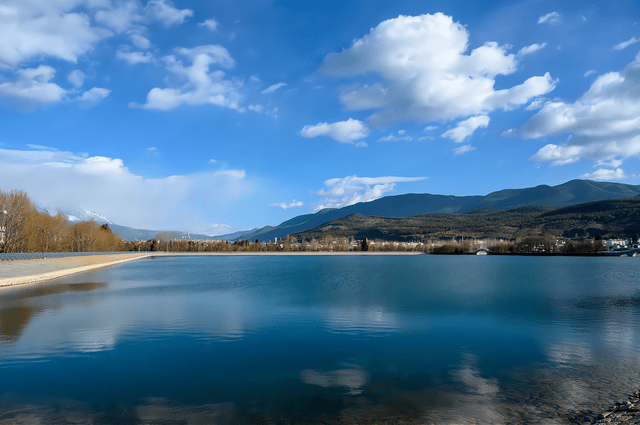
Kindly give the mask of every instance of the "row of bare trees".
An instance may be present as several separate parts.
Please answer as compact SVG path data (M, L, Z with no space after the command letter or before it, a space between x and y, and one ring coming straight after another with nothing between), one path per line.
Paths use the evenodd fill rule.
M0 191L0 252L12 253L23 252L79 252L120 251L126 249L126 244L121 238L114 234L106 224L101 226L94 221L89 221L70 223L65 215L60 213L54 216L37 210L24 191L14 191L7 192Z

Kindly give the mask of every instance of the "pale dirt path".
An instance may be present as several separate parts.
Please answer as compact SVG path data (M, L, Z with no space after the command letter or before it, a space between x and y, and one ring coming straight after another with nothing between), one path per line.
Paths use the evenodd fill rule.
M135 253L94 255L70 257L41 259L16 260L8 261L0 261L0 287L17 285L44 281L108 266L151 256L152 253Z

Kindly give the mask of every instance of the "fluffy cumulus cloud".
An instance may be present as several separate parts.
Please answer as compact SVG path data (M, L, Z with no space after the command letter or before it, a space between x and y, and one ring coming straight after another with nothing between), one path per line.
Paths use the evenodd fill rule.
M369 130L365 123L350 118L346 121L337 122L330 124L325 122L314 125L307 125L301 130L300 135L307 138L312 138L320 136L327 136L342 143L353 143L364 138L369 134Z
M140 34L147 24L158 21L167 26L180 24L193 15L192 9L176 9L169 0L148 0L145 5L137 0L112 1L108 0L4 0L0 6L0 68L3 85L1 95L12 99L22 106L30 108L38 104L63 101L76 92L66 90L51 81L55 73L51 60L58 60L75 63L93 51L100 42L119 33L129 33L132 43L142 50L150 48L151 42ZM150 53L134 52L128 46L118 50L117 57L131 64L152 61ZM76 89L82 86L86 77L81 70L76 70L67 76L69 83ZM96 101L96 90L82 94L81 99Z
M215 19L208 19L203 22L197 24L199 26L205 27L212 31L214 31L217 29L218 23Z
M584 179L597 180L603 180L607 181L616 180L622 180L627 178L623 170L619 168L613 170L603 169L599 169L593 173L589 173L579 176Z
M243 170L227 170L189 175L176 175L163 178L151 179L136 175L127 168L121 159L98 156L83 157L69 152L63 152L40 147L36 150L0 150L0 180L5 191L15 189L23 190L36 202L44 206L57 208L70 205L101 213L114 223L140 228L172 229L179 228L203 231L211 225L210 217L226 213L241 199L249 194L252 190Z
M86 76L81 70L74 70L69 74L67 78L70 83L71 83L77 88L81 87L84 83Z
M95 13L95 17L96 21L119 33L127 31L134 26L148 23L154 21L160 21L166 26L181 24L189 17L193 16L193 10L187 9L176 9L171 2L166 0L149 0L143 8L139 1L121 1L112 3L108 1L97 1L93 2L105 7L101 7Z
M85 92L80 96L75 95L70 91L66 90L56 84L51 82L55 75L55 69L46 65L41 65L36 68L19 69L17 72L18 78L14 81L0 84L0 97L9 97L21 107L28 109L32 109L41 104L59 102L63 100L72 100L94 102L106 98L109 94L111 90L95 87ZM74 84L82 82L78 74L70 73L69 78Z
M561 145L551 143L544 146L531 158L536 161L552 161L553 166L574 162L581 158L588 158L598 161L607 161L624 158L640 153L640 55L620 72L612 72L599 76L584 95L572 104L559 101L547 102L543 108L519 129L519 134L526 138L536 138L569 134L567 141Z
M99 88L95 87L85 92L77 99L79 100L89 102L97 102L105 98L110 94L111 90L103 88Z
M58 0L42 1L5 0L0 8L0 63L6 65L15 66L28 60L43 57L50 57L76 63L79 56L91 50L96 42L113 34L109 30L91 25L91 17L87 13L76 11L77 7L83 5L88 7L97 2L74 0L62 1Z
M176 48L174 54L163 58L166 68L174 76L175 86L165 88L154 88L147 94L147 103L141 106L148 109L170 110L184 104L193 105L211 104L238 110L242 113L245 109L239 106L241 98L237 91L241 86L241 82L225 79L225 74L222 70L213 68L231 68L236 64L225 47L217 45L204 45L193 48ZM139 106L132 102L132 107Z
M381 80L370 85L357 83L344 89L339 97L348 110L376 110L368 119L373 126L384 126L403 121L412 120L418 122L444 121L476 115L484 115L496 109L510 109L526 103L532 98L549 92L555 88L555 82L549 74L529 78L519 85L498 90L494 88L496 76L513 74L518 68L517 55L508 53L508 48L491 41L468 52L469 46L469 33L463 25L444 14L438 13L418 16L402 16L382 22L363 37L354 41L350 47L339 53L332 53L325 57L321 71L332 76L347 77L376 75ZM541 45L533 45L523 50L521 56L539 49Z
M0 96L7 96L15 98L24 105L28 106L34 104L55 102L60 101L65 97L67 92L62 88L56 84L49 81L55 76L55 69L46 65L41 65L36 68L21 69L17 71L18 76L17 80L0 84Z
M153 57L150 52L146 52L132 51L128 46L124 46L116 52L116 59L122 60L126 62L130 65L134 65L144 63L149 63L153 61Z
M442 137L450 138L457 143L461 143L465 139L471 135L477 128L486 128L488 125L490 120L488 116L484 115L476 116L460 122L456 125L458 126L442 134Z
M174 7L172 3L166 0L149 0L145 7L145 11L154 18L164 23L165 26L169 26L183 23L187 17L193 16L193 10L187 9L180 10Z
M285 210L290 208L299 207L303 206L303 202L299 201L296 202L295 199L290 203L286 203L286 202L270 204L271 207L277 207L281 208Z
M325 208L339 208L361 202L367 202L377 199L394 190L397 183L422 181L428 177L400 177L392 176L369 178L371 177L358 177L354 175L343 178L336 178L324 181L325 189L320 190L317 194L325 198L315 206L315 212Z

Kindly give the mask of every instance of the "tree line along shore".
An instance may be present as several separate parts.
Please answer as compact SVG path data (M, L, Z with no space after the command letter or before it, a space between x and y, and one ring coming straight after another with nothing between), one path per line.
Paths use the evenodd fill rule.
M446 238L426 238L416 241L380 239L343 235L333 236L327 231L317 234L291 235L279 240L265 242L244 240L232 242L221 240L183 240L171 239L168 233L162 232L152 239L144 241L126 241L113 232L107 224L101 225L94 221L70 222L67 216L59 212L55 216L37 210L24 191L0 192L0 253L52 252L94 252L137 251L198 252L258 252L333 251L337 252L360 251L416 251L434 254L466 254L482 249L498 254L571 255L594 255L608 250L601 236L573 238L541 236L532 236L507 239L499 238L468 238L461 236ZM629 236L629 243L637 243L637 233Z

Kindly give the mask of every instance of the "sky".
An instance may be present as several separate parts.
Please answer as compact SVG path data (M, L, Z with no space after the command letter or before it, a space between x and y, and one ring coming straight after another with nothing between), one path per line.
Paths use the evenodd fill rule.
M562 184L574 178L640 184L640 1L577 2L573 1L385 1L151 0L0 0L0 191L24 190L34 203L51 211L82 208L102 215L114 223L137 228L189 231L213 235L278 224L294 216L405 193L484 195L500 189Z

